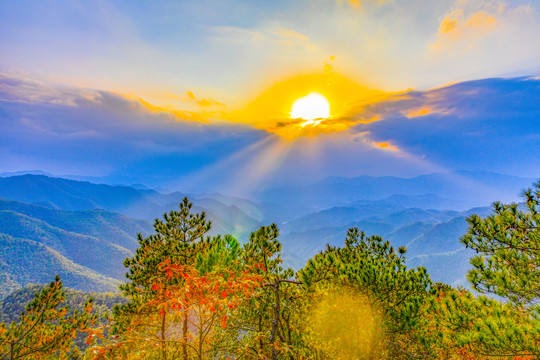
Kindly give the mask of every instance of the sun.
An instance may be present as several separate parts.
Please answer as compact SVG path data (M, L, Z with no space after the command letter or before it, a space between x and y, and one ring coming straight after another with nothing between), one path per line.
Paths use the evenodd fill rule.
M316 92L312 92L307 95L298 99L293 103L290 114L290 117L294 119L300 118L306 120L301 126L312 125L317 125L324 119L330 117L330 103L324 96Z

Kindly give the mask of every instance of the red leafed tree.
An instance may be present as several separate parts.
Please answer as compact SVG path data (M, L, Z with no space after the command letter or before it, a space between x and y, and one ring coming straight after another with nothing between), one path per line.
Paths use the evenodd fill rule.
M189 324L189 332L188 345L195 359L207 358L211 352L220 353L218 345L220 330L227 328L227 319L235 314L235 310L250 297L254 296L255 290L261 286L263 279L248 267L239 265L204 273L192 266L171 264L165 261L162 265L168 280L183 278L182 284L171 287L161 283L155 283L154 286L158 295L155 303L159 309L159 316L163 316L167 313L177 317L187 316ZM177 343L184 343L183 339L178 339Z
M213 239L206 252L191 264L177 264L167 259L160 264L158 274L152 279L150 288L152 293L149 301L142 305L143 309L139 309L140 316L131 317L120 337L105 339L103 329L96 329L89 337L93 346L91 359L110 359L114 358L133 359L146 359L150 358L169 359L187 358L192 359L205 359L223 355L227 350L220 347L229 319L234 316L241 305L255 294L256 290L262 286L265 280L252 266L245 265L233 260L237 255L238 243L231 237ZM187 337L184 326L187 318Z

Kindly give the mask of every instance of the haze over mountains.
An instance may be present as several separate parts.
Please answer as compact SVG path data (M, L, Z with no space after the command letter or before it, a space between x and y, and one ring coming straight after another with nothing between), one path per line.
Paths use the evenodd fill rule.
M232 234L244 242L259 226L276 222L280 228L286 265L298 268L327 244L341 246L348 228L357 227L370 235L381 235L395 246L407 246L409 266L426 266L434 280L454 284L464 284L470 253L458 241L467 229L465 218L474 212L483 216L489 213L489 204L494 200L516 201L521 190L532 183L533 179L481 172L457 172L445 174L440 173L412 178L385 177L331 178L308 184L263 190L253 200L216 194L188 194L195 211L206 211L213 224L211 234ZM112 291L124 277L125 270L122 264L125 257L132 256L137 245L136 234L150 235L153 231L152 221L164 213L178 208L178 202L187 195L179 192L165 193L140 187L99 184L38 175L20 175L0 178L0 263L2 275L2 296L29 283L47 282L58 272L68 287L88 291ZM491 196L498 191L499 197Z

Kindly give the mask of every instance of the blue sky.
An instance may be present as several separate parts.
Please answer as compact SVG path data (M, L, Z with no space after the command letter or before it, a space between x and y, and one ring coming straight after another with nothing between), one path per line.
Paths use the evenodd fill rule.
M0 1L0 148L0 172L39 169L55 174L126 175L140 182L179 188L204 187L236 192L278 182L310 181L328 176L388 175L409 176L425 173L456 170L486 170L532 177L539 177L540 59L540 9L537 1L398 0L302 1ZM287 117L293 100L316 90L328 98L333 115L310 128Z

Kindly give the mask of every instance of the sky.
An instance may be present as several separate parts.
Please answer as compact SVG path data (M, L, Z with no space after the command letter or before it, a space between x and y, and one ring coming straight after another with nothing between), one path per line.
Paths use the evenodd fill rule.
M0 1L0 172L40 169L56 175L115 176L150 185L180 188L208 188L236 193L281 182L312 181L330 176L388 175L405 176L456 170L483 170L532 177L540 176L539 144L540 124L540 1L463 0L432 0L162 1L59 1ZM329 113L313 119L292 110L294 102L314 92L326 99ZM308 103L308 107L326 106Z

